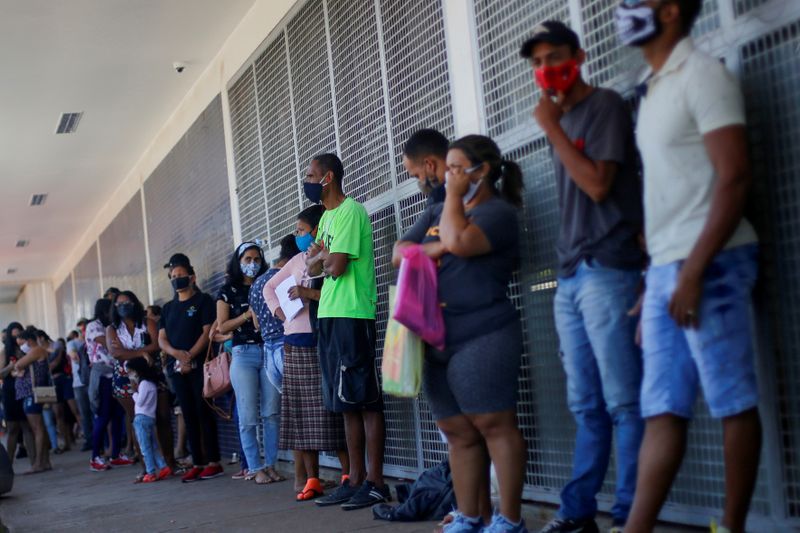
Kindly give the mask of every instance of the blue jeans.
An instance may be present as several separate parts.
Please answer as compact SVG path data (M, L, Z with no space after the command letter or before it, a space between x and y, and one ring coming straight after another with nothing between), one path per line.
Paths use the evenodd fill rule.
M250 471L255 472L275 464L277 460L280 413L280 397L278 391L269 381L264 364L264 351L262 345L251 344L234 346L230 373L232 385L235 391L238 410L240 439ZM263 424L264 460L261 458L257 436L257 429L260 414Z
M85 437L85 440L87 444L91 443L93 426L93 416L90 405L88 387L86 386L79 386L73 388L77 405L81 419L80 423Z
M58 450L57 425L55 418L55 415L51 404L50 408L42 410L42 414L51 445L53 450Z
M638 456L644 428L639 402L642 376L641 352L635 343L636 320L627 314L637 301L640 272L607 268L590 259L581 263L573 276L559 279L554 305L555 319L561 347L561 356L567 379L568 406L577 424L572 478L562 490L559 514L562 518L577 519L592 517L597 513L596 495L602 487L609 463L612 443L612 432L616 437L616 500L612 510L613 518L624 522L629 514L635 490Z
M284 357L284 338L282 337L277 339L264 341L264 365L267 372L267 376L271 384L277 389L278 393L282 392L283 361Z
M704 396L713 417L723 418L741 413L758 406L758 388L755 368L751 300L758 269L758 245L745 245L721 251L706 270L703 281L702 295L698 311L699 329L681 329L669 315L668 306L676 285L681 261L648 269L646 294L642 314L644 377L641 399L643 416L651 417L668 413L690 419L699 385L702 385Z
M155 418L142 414L136 414L134 418L133 424L141 452L144 460L147 473L155 475L167 465L160 451L156 436L155 427L156 422Z

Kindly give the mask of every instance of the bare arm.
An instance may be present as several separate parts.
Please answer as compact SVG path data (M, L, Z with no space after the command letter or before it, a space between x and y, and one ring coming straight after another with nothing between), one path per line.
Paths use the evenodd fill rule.
M618 163L611 161L593 161L581 152L573 143L557 121L553 126L545 130L554 150L564 166L569 176L575 184L595 202L600 203L607 197L619 168Z
M422 249L426 255L435 261L439 259L448 252L442 241L432 241L427 243L422 244ZM395 268L399 268L401 262L403 257L403 250L418 243L416 243L409 241L399 241L394 244L392 259L392 264Z
M106 328L106 337L108 340L108 350L110 355L115 359L119 361L125 361L141 357L149 357L149 353L143 349L135 350L129 350L123 347L114 328L110 326Z
M346 271L350 260L347 254L341 253L329 253L327 257L324 261L324 272L335 279L343 275Z
M168 339L165 329L160 329L158 335L158 343L161 350L170 356L175 357L176 350L171 344Z
M714 258L730 239L742 219L752 181L752 176L748 155L745 126L736 125L721 128L708 133L703 137L706 149L717 175L717 180L711 197L711 209L703 229L691 252L681 268L677 287L670 303L670 313L677 322L684 327L697 325L696 314L701 295L703 274Z
M231 333L240 327L249 320L252 315L252 311L250 308L244 313L234 318L230 318L230 305L221 300L217 300L217 322L220 333L224 334Z
M55 357L48 365L51 372L55 371L59 366L65 355L64 349L58 349Z
M447 194L439 228L441 242L449 252L458 257L470 257L484 255L492 251L491 245L487 237L479 227L473 224L466 218L462 197L456 194Z
M37 346L38 347L32 348L30 352L20 359L14 364L14 368L18 370L23 370L30 365L35 362L42 359L46 359L47 355L47 351L42 348Z

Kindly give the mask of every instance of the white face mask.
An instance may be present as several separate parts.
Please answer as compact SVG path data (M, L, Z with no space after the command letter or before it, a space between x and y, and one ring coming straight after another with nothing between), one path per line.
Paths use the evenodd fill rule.
M482 177L476 182L470 182L469 188L465 194L462 199L463 203L465 206L471 201L472 201L478 192L483 181ZM480 168L481 164L479 164L472 167L465 169L463 173L469 174L476 171ZM447 185L447 180L450 170L446 175L445 188Z
M465 194L463 198L463 204L466 206L475 197L478 192L483 181L482 179L476 182L471 182L468 190Z
M24 344L20 347L21 351L25 354L27 354L30 352L31 348L27 343L25 344Z

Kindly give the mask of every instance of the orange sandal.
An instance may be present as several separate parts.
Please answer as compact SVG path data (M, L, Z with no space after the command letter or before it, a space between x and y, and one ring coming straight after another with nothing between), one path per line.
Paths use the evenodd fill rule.
M323 486L318 478L309 478L302 492L297 494L297 501L300 502L312 500L324 495Z

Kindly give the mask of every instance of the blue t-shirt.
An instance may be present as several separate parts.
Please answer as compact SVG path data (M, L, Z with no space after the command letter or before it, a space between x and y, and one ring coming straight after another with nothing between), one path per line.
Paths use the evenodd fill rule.
M261 335L264 340L276 340L284 336L283 324L280 320L273 316L264 298L263 293L264 287L269 280L280 271L276 268L271 268L255 280L250 288L249 297L249 303L251 308L257 317L261 331Z

